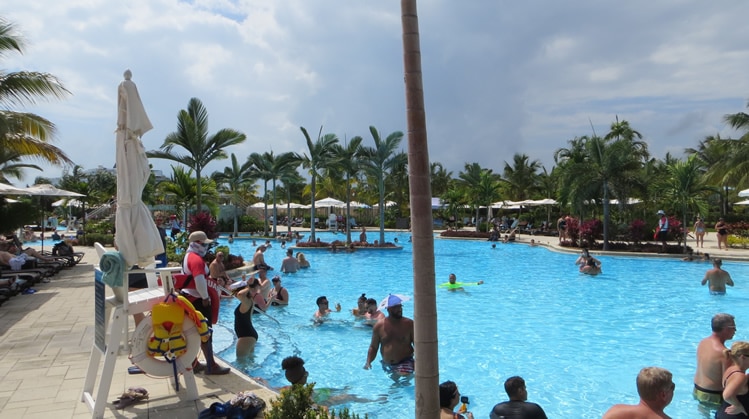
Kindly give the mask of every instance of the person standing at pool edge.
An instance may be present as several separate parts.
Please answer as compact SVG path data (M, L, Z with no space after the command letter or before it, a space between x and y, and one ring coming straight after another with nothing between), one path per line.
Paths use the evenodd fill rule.
M641 370L637 377L637 391L641 401L636 405L630 405L618 404L613 406L604 414L602 419L632 419L671 418L664 411L665 407L669 405L673 398L675 386L672 379L672 373L665 369L657 367L646 367Z
M726 292L726 285L734 286L734 283L729 273L721 268L722 264L722 261L720 258L713 259L713 268L707 271L701 283L703 286L709 282L710 295L724 295Z
M658 222L657 233L657 239L662 243L662 247L661 252L665 252L666 251L668 231L669 229L669 223L668 218L663 210L659 210L657 213L660 217Z
M728 230L728 226L725 222L723 218L719 218L718 222L716 223L714 227L716 231L716 235L718 243L718 247L720 251L720 249L727 250L728 246L727 244Z
M694 224L694 228L696 241L695 247L704 248L704 237L706 234L706 227L701 217L698 216Z
M697 350L697 366L694 381L693 397L701 403L709 407L716 408L722 403L722 397L723 387L722 376L729 363L724 354L725 342L733 338L736 328L734 316L726 313L717 313L711 320L712 334L700 341Z
M402 311L402 299L395 295L389 295L385 304L389 316L379 321L374 325L370 344L364 369L371 369L371 363L376 357L379 348L382 358L383 369L393 375L402 376L409 376L413 374L415 366L413 355L414 351L414 325L413 320L403 316Z
M182 266L183 272L189 276L183 285L182 292L194 304L195 309L201 312L207 321L210 328L218 319L218 306L221 300L214 288L208 286L208 281L214 281L208 278L209 269L203 258L207 252L208 246L212 242L203 231L193 231L188 238L189 244ZM204 369L208 375L221 375L230 373L230 368L222 367L216 363L213 352L212 337L200 345L207 363L205 367L197 363L195 369Z

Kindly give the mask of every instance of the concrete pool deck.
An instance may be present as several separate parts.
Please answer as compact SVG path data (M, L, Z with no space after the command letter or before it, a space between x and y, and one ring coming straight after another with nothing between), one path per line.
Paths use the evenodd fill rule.
M91 418L91 413L81 398L94 335L94 318L93 265L99 262L93 248L77 247L76 250L87 252L82 263L59 272L49 283L36 285L37 293L30 295L18 295L5 302L0 309L0 376L4 377L0 385L0 419L35 418ZM250 390L267 400L275 397L274 393L264 388L234 369L230 374L222 376L195 375L200 399L196 401L185 400L185 389L175 392L170 378L151 378L144 375L128 375L127 369L131 364L125 353L118 356L104 418L196 418L201 411L217 401L228 401L237 392ZM709 233L700 252L728 260L749 261L749 249L718 250L715 234ZM145 387L149 392L149 400L134 404L119 411L110 403L131 386ZM577 252L577 249L559 248L557 237L520 235L517 242L526 244L532 238L542 245L561 251ZM645 254L630 254L637 257ZM670 255L652 255L663 257Z

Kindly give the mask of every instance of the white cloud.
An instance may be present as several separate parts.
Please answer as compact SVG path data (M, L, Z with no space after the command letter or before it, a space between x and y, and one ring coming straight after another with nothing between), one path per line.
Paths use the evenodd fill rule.
M155 128L144 137L147 149L155 149L176 126L176 115L193 96L201 99L210 112L210 130L231 127L247 133L248 143L230 151L242 158L252 152L304 151L305 146L299 125L316 132L320 125L342 137L360 135L369 143L368 125L375 125L381 132L406 131L405 118L399 1L345 2L294 0L132 0L125 3L100 0L51 1L6 0L4 17L16 22L29 42L25 56L7 56L2 65L7 70L30 69L50 72L61 78L73 95L62 102L42 103L29 109L55 121L60 128L59 145L84 167L111 166L114 161L114 128L116 89L125 68L130 68ZM697 0L598 2L571 0L560 3L434 0L419 3L423 73L431 158L457 174L466 162L478 162L499 172L515 151L526 154L551 168L553 151L567 145L567 139L590 133L589 117L596 129L604 132L618 114L645 135L655 156L694 145L706 135L727 133L721 115L745 110L749 84L744 74L749 65L749 51L745 47L749 26L744 23L749 7L745 0L728 0L719 6ZM157 168L170 171L167 161L152 161ZM53 168L44 174L53 175L60 171ZM209 168L222 169L224 161Z

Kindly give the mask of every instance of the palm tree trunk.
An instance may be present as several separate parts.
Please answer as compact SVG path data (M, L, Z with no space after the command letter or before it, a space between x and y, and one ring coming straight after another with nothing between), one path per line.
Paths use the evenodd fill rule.
M196 203L197 209L196 213L200 215L202 208L202 185L201 172L201 168L198 166L196 169Z
M269 232L268 225L268 215L267 194L267 179L264 183L264 194L263 198L264 206L264 218L263 223L264 227L263 234L264 237L267 237Z
M234 195L233 204L234 208L233 209L234 216L233 231L233 237L237 237L238 235L238 212L237 214L238 208L237 201L238 201L236 193Z
M346 215L345 219L346 229L345 227L346 235L346 245L352 243L351 239L350 222L350 213L351 191L351 184L350 177L351 176L347 175L347 194Z
M414 288L415 356L418 361L418 366L415 372L415 419L429 419L439 417L439 378L436 297L430 173L422 81L420 44L416 0L401 0L408 139L408 158L413 250Z
M316 177L314 172L311 177L311 214L310 223L311 227L310 234L310 242L316 242L315 231L315 210L316 188Z
M273 235L273 237L277 237L277 216L276 195L276 182L275 177L272 182L273 192L273 225L272 231Z
M384 194L384 173L380 173L379 185L380 201L380 235L379 244L382 246L385 242L384 234L385 224L385 217Z
M606 182L604 182L603 187L603 246L603 250L605 251L609 250L609 228L610 210L610 206L608 194L608 187Z

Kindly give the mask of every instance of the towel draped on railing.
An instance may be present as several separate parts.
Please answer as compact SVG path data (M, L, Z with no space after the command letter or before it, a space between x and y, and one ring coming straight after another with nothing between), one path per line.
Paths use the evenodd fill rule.
M101 256L100 263L100 268L103 274L102 277L102 281L106 284L112 287L123 287L123 279L125 268L125 261L120 252L116 251L108 251Z

